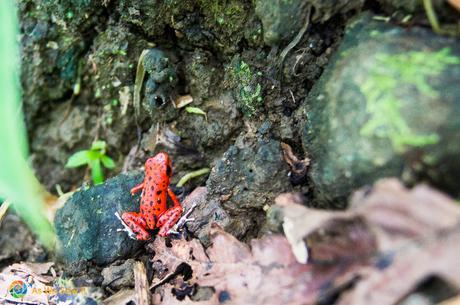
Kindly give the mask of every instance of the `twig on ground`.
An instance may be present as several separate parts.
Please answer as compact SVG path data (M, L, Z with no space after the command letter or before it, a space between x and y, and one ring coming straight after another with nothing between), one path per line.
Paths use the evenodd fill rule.
M144 264L141 262L136 262L134 266L134 277L135 281L136 303L138 305L149 305L150 303L150 294L146 271Z

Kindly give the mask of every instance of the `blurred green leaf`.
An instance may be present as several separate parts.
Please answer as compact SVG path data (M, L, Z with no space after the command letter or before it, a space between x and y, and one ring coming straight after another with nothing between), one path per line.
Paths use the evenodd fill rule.
M13 208L39 238L42 243L49 249L53 247L55 239L53 228L44 215L43 197L44 193L43 188L34 175L26 160L27 156L27 145L26 132L23 119L20 96L19 67L20 67L18 42L19 30L17 15L17 11L14 0L0 0L0 35L1 39L0 48L0 91L2 95L0 102L0 141L2 148L0 155L0 196L9 199L13 204Z
M89 161L88 164L91 165L91 162L97 160L99 160L103 154L99 151L95 150L89 150L88 153L88 157Z
M83 165L87 165L90 161L89 155L89 151L88 150L84 150L75 153L71 156L69 158L65 166L65 167L70 168L78 167Z
M74 153L67 161L66 167L70 168L84 165L88 165L91 169L93 184L99 184L104 182L104 175L102 167L101 162L106 168L111 169L115 167L115 162L109 157L105 155L106 143L105 141L94 141L92 145L90 150L85 150Z
M100 159L99 159L92 161L90 165L91 169L92 177L93 182L95 185L100 184L104 182L104 176L101 165Z
M109 169L113 169L115 166L115 162L109 157L105 155L104 154L101 158L101 160L104 166L105 167Z
M105 151L106 147L106 143L105 141L97 140L99 141L95 141L92 143L91 150L98 150Z

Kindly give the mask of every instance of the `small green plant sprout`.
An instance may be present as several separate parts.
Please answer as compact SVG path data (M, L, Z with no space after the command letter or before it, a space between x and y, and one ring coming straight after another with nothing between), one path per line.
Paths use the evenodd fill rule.
M73 168L82 166L87 165L91 170L91 174L94 185L100 184L104 182L104 175L101 164L108 169L113 169L115 166L115 162L111 158L106 155L106 150L107 146L105 141L94 141L90 149L86 150L79 151L75 153L69 158L65 167L69 168Z
M189 113L194 114L202 115L206 118L205 119L207 123L207 116L206 112L205 112L201 109L197 107L193 107L189 106L185 108L185 111Z

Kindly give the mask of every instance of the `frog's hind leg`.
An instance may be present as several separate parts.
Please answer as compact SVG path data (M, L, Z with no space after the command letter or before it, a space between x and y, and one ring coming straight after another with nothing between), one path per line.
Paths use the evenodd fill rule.
M136 238L139 240L148 240L150 237L150 235L145 228L146 228L146 222L143 217L141 217L139 213L133 212L122 213L122 218L123 220L134 233L136 233Z
M160 228L158 235L163 237L167 235L170 229L174 226L181 216L183 209L179 201L173 192L169 187L167 191L170 198L172 199L174 206L162 213L158 219L156 227Z

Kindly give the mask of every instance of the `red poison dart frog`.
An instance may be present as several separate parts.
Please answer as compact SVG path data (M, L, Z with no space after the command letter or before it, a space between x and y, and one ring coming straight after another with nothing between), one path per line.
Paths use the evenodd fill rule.
M175 224L181 216L183 209L175 195L169 187L170 180L172 173L171 161L167 153L160 152L155 156L148 159L145 164L145 177L143 182L131 189L132 196L137 192L142 190L140 204L140 212L126 212L122 214L122 218L129 228L135 233L138 240L148 240L150 237L149 230L160 228L158 235L162 236L166 236L168 232ZM171 208L167 209L167 194L175 204Z

